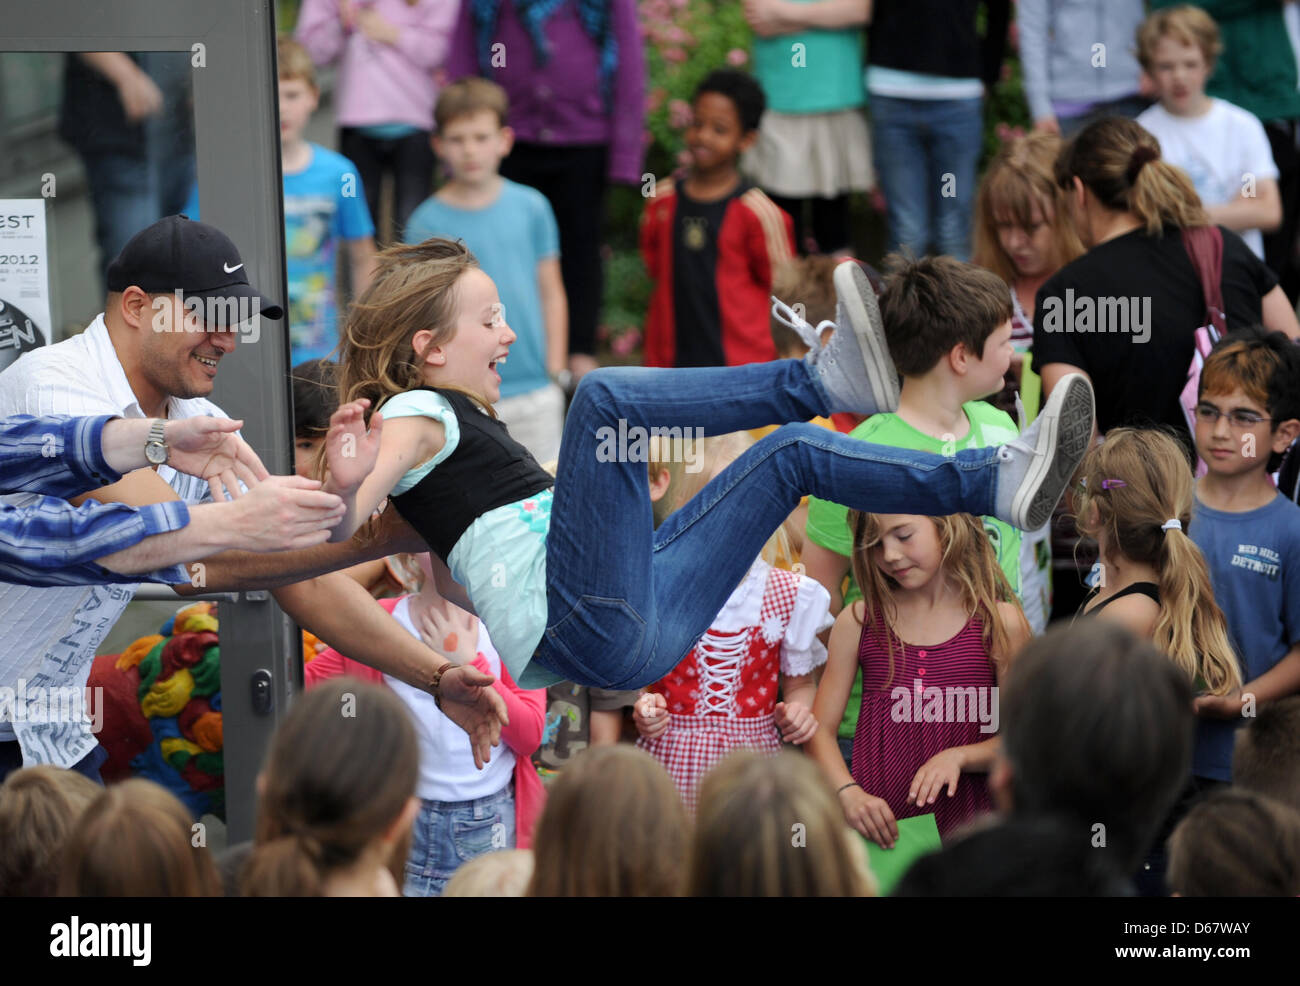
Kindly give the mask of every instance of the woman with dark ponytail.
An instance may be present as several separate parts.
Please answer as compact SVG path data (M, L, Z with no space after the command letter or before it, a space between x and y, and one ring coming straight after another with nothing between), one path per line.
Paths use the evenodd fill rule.
M1034 363L1042 375L1046 394L1066 373L1086 372L1095 386L1098 429L1103 432L1120 425L1166 425L1176 430L1190 451L1191 439L1177 399L1186 382L1196 328L1206 323L1207 299L1183 238L1188 231L1215 229L1221 238L1219 286L1228 327L1260 322L1293 338L1300 337L1300 324L1274 276L1233 231L1212 226L1187 174L1163 160L1157 140L1132 120L1109 116L1090 125L1062 150L1056 162L1056 180L1066 194L1077 231L1088 252L1060 270L1040 288L1035 314ZM1194 232L1195 239L1214 240Z
M242 873L241 888L243 896L400 896L413 821L421 803L415 795L419 762L417 739L404 706L389 690L351 678L338 678L300 696L274 736L259 783L259 801L255 846Z

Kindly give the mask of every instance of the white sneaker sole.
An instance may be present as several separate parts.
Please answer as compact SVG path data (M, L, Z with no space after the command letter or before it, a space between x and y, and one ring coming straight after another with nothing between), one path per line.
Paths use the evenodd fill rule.
M845 261L834 267L833 280L837 295L847 311L872 393L878 406L860 411L865 414L897 411L900 397L900 384L889 350L879 309L874 302L874 292L866 275L856 262ZM842 330L844 326L837 326L836 331Z
M1013 499L1011 509L1015 525L1025 531L1036 531L1049 521L1056 506L1089 446L1095 413L1092 386L1082 374L1069 374L1058 383L1039 415L1040 426L1034 460Z

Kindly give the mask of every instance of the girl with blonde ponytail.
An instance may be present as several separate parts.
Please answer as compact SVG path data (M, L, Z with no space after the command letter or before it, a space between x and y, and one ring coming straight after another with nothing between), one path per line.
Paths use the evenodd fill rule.
M416 735L403 703L387 689L350 677L331 680L297 698L291 711L275 733L259 783L259 807L254 848L242 872L241 891L243 896L400 896L413 821L421 803L415 794L420 759Z
M1103 443L1088 454L1082 466L1082 487L1077 504L1079 531L1098 542L1100 553L1097 587L1084 604L1083 613L1122 623L1166 653L1199 691L1222 696L1242 687L1239 663L1229 640L1225 618L1215 601L1206 562L1187 532L1193 505L1194 478L1179 442L1163 431L1119 428L1109 433Z

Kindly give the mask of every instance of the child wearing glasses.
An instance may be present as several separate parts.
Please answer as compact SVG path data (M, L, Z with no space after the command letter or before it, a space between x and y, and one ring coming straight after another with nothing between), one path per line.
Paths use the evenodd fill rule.
M1198 730L1192 769L1195 775L1230 782L1235 729L1261 705L1300 691L1300 507L1279 493L1270 476L1300 433L1300 349L1282 334L1254 328L1227 335L1207 357L1201 376L1195 427L1196 450L1209 471L1197 481L1190 534L1208 562L1215 598L1225 614L1232 642L1240 660L1245 685L1229 693L1197 697Z

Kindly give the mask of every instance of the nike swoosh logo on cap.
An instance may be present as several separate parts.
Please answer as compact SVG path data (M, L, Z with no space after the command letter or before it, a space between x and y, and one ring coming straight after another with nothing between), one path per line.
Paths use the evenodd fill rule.
M228 274L233 273L243 267L245 265L241 263L232 267L231 267L223 263L223 268L224 272Z

